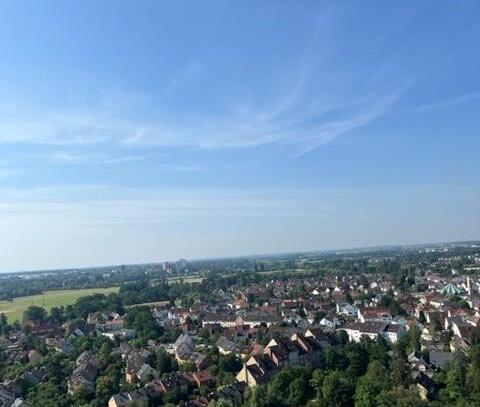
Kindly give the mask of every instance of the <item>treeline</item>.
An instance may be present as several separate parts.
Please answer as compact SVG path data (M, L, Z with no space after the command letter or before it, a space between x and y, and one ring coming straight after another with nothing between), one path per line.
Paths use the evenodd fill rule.
M148 280L154 276L158 276L158 272L146 273L142 268L135 268L123 271L117 270L113 271L97 270L61 271L49 273L41 273L29 276L21 275L10 275L2 276L0 283L0 300L12 300L16 298L32 295L37 295L50 290L74 289L95 288L105 288L120 285L129 281L137 281Z

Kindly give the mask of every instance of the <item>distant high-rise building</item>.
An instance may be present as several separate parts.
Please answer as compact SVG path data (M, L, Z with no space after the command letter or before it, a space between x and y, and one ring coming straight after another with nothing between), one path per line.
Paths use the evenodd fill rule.
M163 271L168 274L170 274L172 270L172 265L168 262L164 261L166 262L163 262Z

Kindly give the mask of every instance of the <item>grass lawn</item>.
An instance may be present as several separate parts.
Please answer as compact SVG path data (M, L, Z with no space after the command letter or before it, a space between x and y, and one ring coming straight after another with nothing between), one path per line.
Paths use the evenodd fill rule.
M110 287L108 288L95 288L89 289L67 290L49 291L44 293L44 295L36 295L16 298L12 301L0 301L0 313L5 313L10 323L16 320L21 320L23 316L23 312L31 305L43 306L48 311L53 307L58 306L74 304L78 298L97 293L102 293L106 294L119 291L119 287Z

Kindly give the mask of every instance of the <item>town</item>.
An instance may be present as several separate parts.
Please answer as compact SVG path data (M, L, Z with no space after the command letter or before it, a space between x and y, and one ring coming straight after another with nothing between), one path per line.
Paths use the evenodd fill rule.
M7 312L0 315L0 407L104 406L108 407L153 406L217 407L222 406L397 406L454 405L461 400L474 406L480 401L480 245L476 242L463 243L229 259L171 262L153 266L119 267L115 273L103 269L87 271L95 281L95 275L111 276L119 283L117 272L124 276L117 292L80 297L74 304L46 309L38 305L29 305L21 320L10 320ZM33 286L41 286L43 281L60 280L75 273L65 272L32 275ZM6 283L10 279L27 281L29 274L4 276Z

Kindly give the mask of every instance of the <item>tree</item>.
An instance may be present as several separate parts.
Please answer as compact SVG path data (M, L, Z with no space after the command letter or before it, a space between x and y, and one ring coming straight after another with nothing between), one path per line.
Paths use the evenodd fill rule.
M273 376L268 385L268 390L269 400L275 404L273 405L294 407L304 403L308 398L310 391L307 369L300 367L288 367L281 370Z
M327 369L334 370L342 370L346 369L348 365L348 361L347 359L341 350L333 347L328 347L325 351L325 362Z
M8 334L9 330L10 332L11 327L8 323L7 317L6 317L5 313L0 313L0 334L4 334L2 335Z
M420 338L421 336L421 332L417 325L413 325L410 329L408 333L409 341L409 345L413 352L420 352L421 348Z
M369 364L366 374L359 379L357 385L355 393L355 406L362 407L374 407L377 405L376 396L381 392L390 388L390 382L388 378L388 373L384 366L378 361L374 361Z
M103 375L98 377L96 381L96 396L97 404L103 406L107 404L109 399L111 395L116 393L120 390L119 385L121 378L121 372L122 364L121 360L117 360L109 364Z
M28 400L33 406L38 407L67 407L72 405L70 400L67 398L65 389L51 380L43 382L31 388L28 395Z
M99 355L104 362L108 364L113 349L113 345L111 341L107 339L107 340L103 342L100 346L99 351Z
M50 319L53 321L61 324L62 323L65 321L65 315L64 308L62 307L52 307L52 309L50 311Z
M397 345L395 349L393 354L391 366L392 370L392 380L394 385L399 386L405 386L409 383L410 377L410 373L407 356L404 347Z
M335 333L335 335L338 341L341 345L344 345L348 343L349 341L348 335L344 330L340 330Z
M480 385L479 387L480 379L480 345L475 345L470 349L469 356L471 362L466 374L466 385L471 398L479 404L480 404Z
M312 386L316 393L316 398L318 399L322 399L323 397L323 392L322 390L323 382L326 376L327 372L323 370L318 369L313 371L312 377L310 381L310 385Z
M262 385L258 385L252 389L254 390L248 389L246 397L245 406L248 407L270 407L270 404L266 386Z
M292 381L288 387L288 394L287 403L290 407L294 407L304 405L308 398L309 393L308 382L303 377L298 377Z
M174 363L173 365L172 357L169 355L167 353L164 349L162 349L157 352L156 357L156 368L160 374L167 373L169 373L173 371Z
M23 318L26 321L45 321L47 317L47 311L43 308L38 306L32 305L25 310Z
M353 389L347 376L343 372L336 370L327 373L324 378L321 389L321 393L323 404L327 407L341 407L350 405L352 401Z
M348 360L349 365L346 371L352 377L357 378L363 375L366 371L368 366L369 360L369 354L366 343L348 343L345 347L345 353Z
M461 352L456 352L452 360L446 368L446 388L441 391L441 398L450 403L454 403L459 400L464 399L467 392L466 389L466 381L467 363L465 355Z
M128 328L134 329L139 340L146 343L149 339L155 339L163 334L163 328L157 324L157 323L151 312L150 308L141 306L143 307L135 307L130 309L127 314L125 318L125 326Z
M376 398L376 406L381 407L422 407L427 405L427 403L421 400L417 392L400 386L401 387L396 387L390 390L383 390Z
M242 362L233 354L231 353L227 355L219 355L218 364L219 370L224 371L230 373L235 373L239 371L242 367Z

